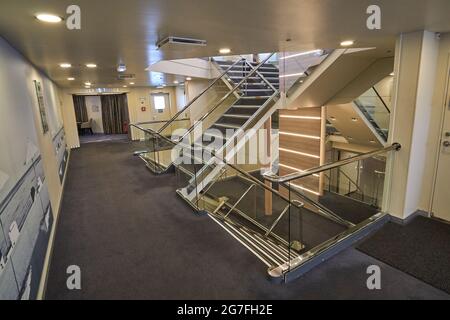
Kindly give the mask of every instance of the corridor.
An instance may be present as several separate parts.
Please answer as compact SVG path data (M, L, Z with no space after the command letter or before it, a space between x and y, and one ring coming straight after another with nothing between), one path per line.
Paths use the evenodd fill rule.
M50 268L45 298L50 299L412 299L450 299L449 295L351 247L308 273L296 281L286 284L279 284L268 281L266 268L256 257L215 223L207 216L197 216L189 206L176 195L176 175L153 175L131 152L137 148L125 140L84 144L81 148L72 151ZM368 290L366 286L366 267L374 264L379 265L382 273L382 290ZM78 265L81 270L81 290L68 290L66 286L67 275L66 270L69 265Z

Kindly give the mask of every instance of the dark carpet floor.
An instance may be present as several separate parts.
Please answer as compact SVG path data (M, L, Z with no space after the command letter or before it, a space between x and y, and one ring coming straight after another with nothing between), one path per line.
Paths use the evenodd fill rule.
M358 249L396 268L428 283L449 293L450 293L450 224L445 223L425 217L420 216L411 221L408 225L404 226L393 223L389 223L368 239L358 246Z
M375 214L379 212L379 210L369 205L359 201L334 193L325 191L324 195L320 197L319 202L341 217L342 218L355 224L357 224L367 219Z
M46 299L449 299L449 295L353 248L348 249L317 267L299 279L288 284L276 284L268 281L266 267L251 253L207 216L196 216L185 202L176 196L175 190L176 180L175 175L155 176L149 173L141 160L132 156L133 144L118 141L87 144L72 152L50 268L46 294ZM366 286L368 265L379 264L382 274L382 290L368 290ZM71 265L78 265L81 269L81 290L69 291L66 286L66 268Z

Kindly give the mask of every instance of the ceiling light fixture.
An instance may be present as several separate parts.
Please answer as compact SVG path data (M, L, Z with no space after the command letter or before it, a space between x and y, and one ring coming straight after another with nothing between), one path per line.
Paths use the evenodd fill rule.
M70 77L68 78L67 79L67 80L72 81L76 80L75 79L74 77Z
M126 65L124 64L119 64L117 68L117 71L120 72L125 72L126 70Z
M40 21L50 23L58 23L62 21L62 18L56 15L52 14L44 13L40 13L42 14L37 14L35 17Z
M355 43L354 42L353 40L345 40L344 42L343 40L340 44L340 45L345 47L347 46L351 46Z
M128 85L123 85L124 88L128 87L126 86Z
M131 85L135 84L133 83L135 82L130 82Z
M91 68L96 68L97 66L97 65L92 63L88 63L87 65L86 63L86 67Z
M70 68L72 65L69 63L61 63L59 66L62 68Z
M395 76L395 73L393 71L391 74L390 72L390 76Z
M229 54L231 51L231 49L229 48L221 48L219 51L220 54Z
M85 82L84 84L87 86L91 86L91 82Z
M187 77L186 80L187 81L191 81L193 79L191 77Z
M300 56L312 54L315 54L319 55L323 53L323 50L319 50L321 49L317 50L314 50L302 52L290 55L284 57L280 57L280 60L287 59Z
M351 118L352 121L355 122L359 119L356 118L355 117Z
M172 82L175 84L178 84L180 82L176 80Z

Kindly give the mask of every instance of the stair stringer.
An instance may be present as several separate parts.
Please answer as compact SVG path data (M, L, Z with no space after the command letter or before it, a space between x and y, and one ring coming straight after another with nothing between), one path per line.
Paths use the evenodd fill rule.
M262 116L260 118L252 128L250 128L254 130L248 130L244 133L242 129L237 130L236 132L230 140L231 141L237 137L241 137L237 144L230 150L226 154L224 158L225 162L221 161L219 157L213 157L203 166L206 167L215 164L214 168L207 176L197 183L196 187L189 194L186 187L180 190L180 191L184 198L192 202L197 194L198 194L211 182L212 182L226 165L226 163L231 162L233 158L245 145L257 132L277 109L281 108L283 104L282 99L280 99L274 103L266 113ZM224 147L226 150L226 145Z

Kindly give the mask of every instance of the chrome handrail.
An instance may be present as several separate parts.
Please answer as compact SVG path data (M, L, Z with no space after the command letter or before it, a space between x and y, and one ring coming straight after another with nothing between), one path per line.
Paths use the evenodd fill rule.
M393 143L392 145L370 152L361 154L356 156L328 164L323 165L306 170L302 172L297 172L283 176L279 176L269 172L262 175L267 180L278 183L287 182L322 172L328 170L342 166L353 162L366 159L374 156L380 154L393 150L397 151L401 149L401 145L398 143Z
M157 120L149 121L139 122L131 124L129 125L142 125L149 124L162 123L166 122L165 123L172 121L183 121L190 120L190 118L182 118L184 119L179 119L171 120L173 119L165 120Z
M232 94L250 77L275 54L273 53L272 53L254 69L250 72L229 92L217 102L211 110L210 110L199 119L198 119L194 125L189 128L185 134L177 140L179 141L183 140L188 134L194 130L198 123L200 123L205 119L213 112Z
M171 122L175 119L187 109L197 100L207 91L218 81L225 75L237 64L243 60L244 59L239 59L231 65L219 76L209 85L200 93L195 97L183 108L176 113L168 123L158 130L158 133L162 132L163 130L169 126Z

